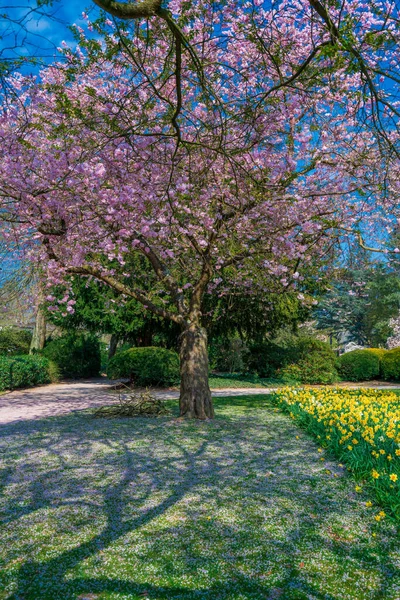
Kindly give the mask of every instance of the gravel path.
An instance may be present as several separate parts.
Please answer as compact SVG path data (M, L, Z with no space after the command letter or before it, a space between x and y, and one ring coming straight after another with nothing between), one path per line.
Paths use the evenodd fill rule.
M53 384L25 390L18 390L0 396L0 424L32 420L61 415L84 409L97 407L106 404L110 404L118 401L116 394L111 391L112 382L104 378L82 381ZM228 388L213 390L213 396L218 397L269 394L275 388ZM155 390L154 392L157 397L168 399L178 399L180 393L175 390ZM394 386L369 383L365 385L353 385L348 387L373 387L377 389L390 389L400 387Z

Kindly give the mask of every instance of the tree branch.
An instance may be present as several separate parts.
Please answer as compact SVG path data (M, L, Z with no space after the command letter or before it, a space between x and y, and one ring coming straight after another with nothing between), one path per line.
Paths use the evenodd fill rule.
M143 0L137 3L124 3L112 0L93 0L95 4L108 13L121 19L131 19L148 18L156 15L161 8L161 0Z
M84 275L88 276L92 276L108 285L119 292L135 299L156 315L172 321L180 325L185 322L183 316L171 312L157 306L152 302L139 290L135 290L123 284L113 277L108 275L103 274L92 267L88 266L84 266L82 267L67 267L67 273Z

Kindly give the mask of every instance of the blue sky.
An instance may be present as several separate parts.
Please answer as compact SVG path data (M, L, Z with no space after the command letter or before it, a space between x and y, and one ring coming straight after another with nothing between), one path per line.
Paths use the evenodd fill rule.
M89 0L53 0L50 6L45 6L41 9L33 11L37 4L36 0L11 0L0 3L0 54L1 58L14 59L25 56L35 56L42 62L51 62L57 52L57 48L63 40L73 44L73 38L67 26L74 23L82 24L82 12L84 11L93 16L98 14L98 8ZM33 70L30 65L27 70Z

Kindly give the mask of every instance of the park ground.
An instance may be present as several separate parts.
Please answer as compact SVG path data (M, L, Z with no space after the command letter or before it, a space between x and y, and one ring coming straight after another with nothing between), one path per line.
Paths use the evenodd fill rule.
M216 419L211 422L182 422L172 415L155 419L93 419L92 410L70 412L54 417L35 415L1 425L1 518L3 525L0 541L1 576L0 600L54 600L225 599L398 600L400 596L400 551L396 526L389 519L377 523L366 503L371 498L356 489L355 482L342 465L319 453L316 445L295 423L275 407L272 395L259 395L216 398ZM4 395L2 402L16 401L18 393Z

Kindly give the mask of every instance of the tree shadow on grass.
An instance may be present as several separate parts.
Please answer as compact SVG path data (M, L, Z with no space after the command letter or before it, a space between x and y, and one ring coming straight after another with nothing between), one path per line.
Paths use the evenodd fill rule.
M391 543L383 538L373 545L346 533L347 522L358 512L357 500L351 498L343 505L343 491L336 480L320 484L321 475L313 442L293 443L296 426L287 418L262 408L252 415L247 412L248 405L235 401L238 416L227 401L221 404L223 415L212 423L180 423L165 419L94 421L84 415L15 424L3 428L0 439L5 446L5 459L10 462L3 471L5 498L3 513L9 528L14 527L14 536L32 535L30 527L35 522L34 535L46 528L52 511L78 511L78 520L57 523L55 534L63 540L58 549L56 538L49 553L48 543L34 542L35 552L27 550L27 558L16 574L16 590L4 597L16 600L71 600L88 594L117 597L233 599L238 598L308 598L338 600L345 598L396 599L389 588L399 573L390 553ZM341 574L324 573L324 569L339 567L344 571L352 565L355 573L375 572L377 581L369 596L350 595ZM343 522L344 532L327 535L327 524L333 527ZM18 503L12 494L14 485L19 492ZM311 556L313 566L306 569ZM314 566L318 556L322 565ZM17 470L12 468L15 458Z

